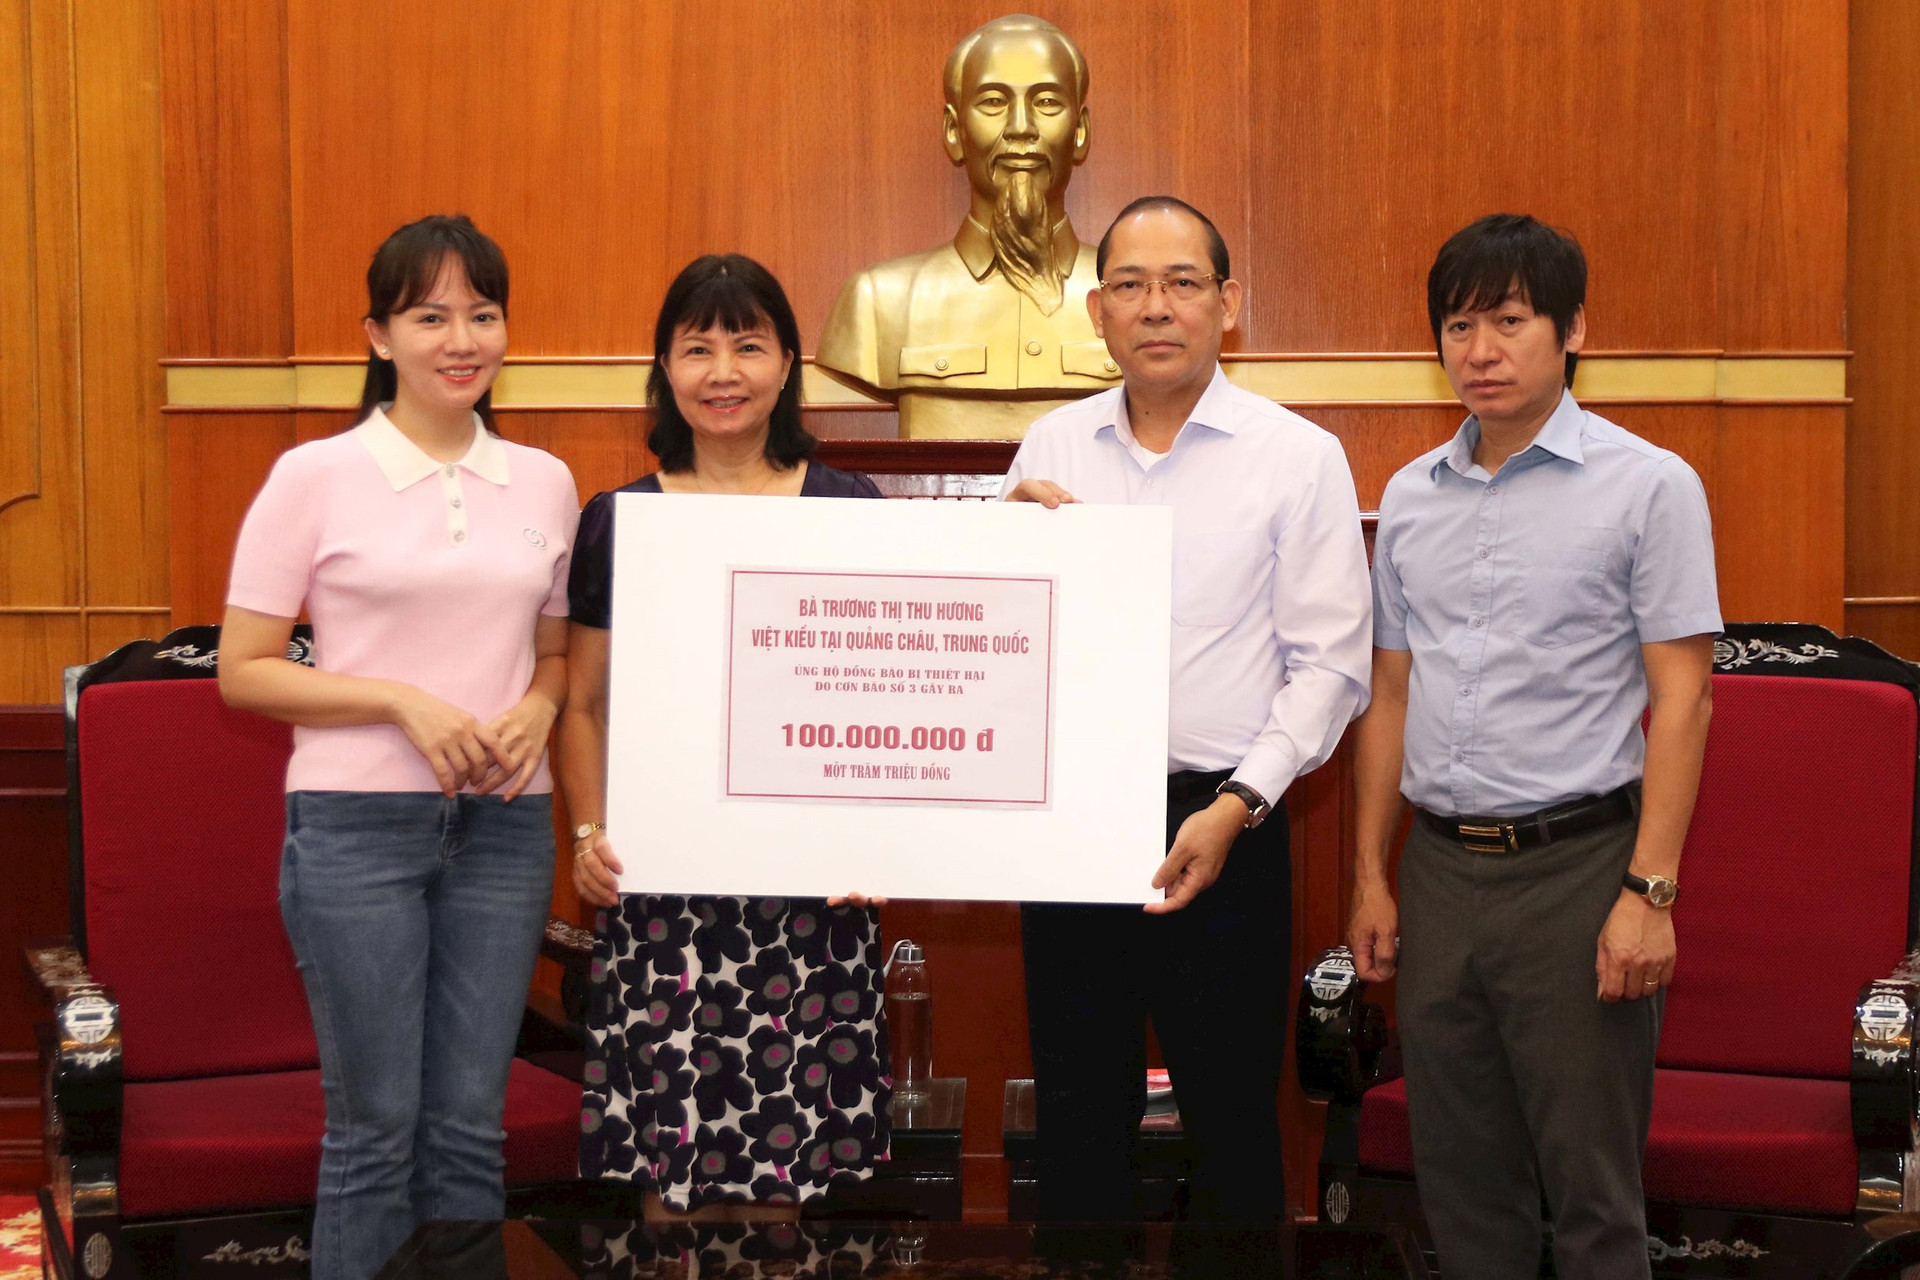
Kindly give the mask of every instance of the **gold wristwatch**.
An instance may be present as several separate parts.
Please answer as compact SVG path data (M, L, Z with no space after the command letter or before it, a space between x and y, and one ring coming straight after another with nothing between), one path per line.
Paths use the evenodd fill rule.
M1642 896L1655 908L1667 908L1672 906L1677 898L1678 887L1676 882L1664 876L1654 875L1642 878L1629 872L1623 875L1623 886Z

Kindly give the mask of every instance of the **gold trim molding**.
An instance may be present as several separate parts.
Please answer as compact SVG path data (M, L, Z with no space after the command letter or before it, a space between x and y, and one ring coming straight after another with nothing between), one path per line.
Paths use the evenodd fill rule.
M1595 353L1581 357L1574 389L1580 399L1597 403L1778 403L1843 406L1846 400L1846 353ZM1347 353L1285 355L1229 353L1221 360L1231 381L1282 403L1364 407L1456 404L1437 360L1427 355ZM179 360L165 362L168 409L179 411L238 409L344 409L358 404L363 366L331 357L268 363L257 361ZM629 409L644 407L650 358L509 360L496 385L493 404L502 409L580 408ZM802 399L809 409L884 411L892 407L840 381L808 361L803 369Z

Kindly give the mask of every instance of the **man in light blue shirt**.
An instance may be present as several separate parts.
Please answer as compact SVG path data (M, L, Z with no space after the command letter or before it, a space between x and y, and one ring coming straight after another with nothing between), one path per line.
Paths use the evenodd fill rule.
M1698 477L1682 459L1579 407L1568 390L1586 333L1584 256L1572 238L1525 217L1495 214L1460 231L1443 246L1428 279L1429 317L1448 380L1471 414L1451 442L1416 459L1391 478L1382 500L1374 563L1375 625L1371 708L1357 729L1357 871L1349 939L1363 980L1397 975L1416 1179L1443 1270L1484 1280L1529 1280L1537 1273L1543 1197L1552 1216L1557 1273L1565 1280L1648 1276L1641 1174L1664 989L1675 973L1672 909L1710 715L1711 639L1720 627L1708 506ZM1400 860L1398 905L1388 879L1389 847L1405 798L1417 814Z

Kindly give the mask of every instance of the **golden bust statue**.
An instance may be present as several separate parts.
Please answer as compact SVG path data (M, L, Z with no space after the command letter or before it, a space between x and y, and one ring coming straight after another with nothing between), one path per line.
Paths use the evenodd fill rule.
M1097 284L1094 248L1080 243L1063 208L1066 186L1088 149L1087 68L1080 51L1057 26L1037 18L1016 14L989 22L959 41L945 62L943 136L952 164L964 167L971 187L970 211L952 241L928 251L877 264L848 280L834 305L816 353L816 364L898 401L902 435L921 438L1018 438L1042 412L1117 381L1119 371L1093 330L1083 299Z

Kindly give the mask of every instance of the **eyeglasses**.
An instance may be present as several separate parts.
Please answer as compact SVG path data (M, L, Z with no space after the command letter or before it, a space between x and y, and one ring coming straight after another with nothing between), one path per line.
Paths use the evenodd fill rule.
M1112 281L1100 281L1100 288L1111 296L1115 302L1124 305L1143 303L1149 296L1153 287L1159 286L1169 298L1177 302L1197 300L1204 292L1208 283L1223 280L1218 274L1208 273L1199 275L1176 275L1166 279L1127 279Z

